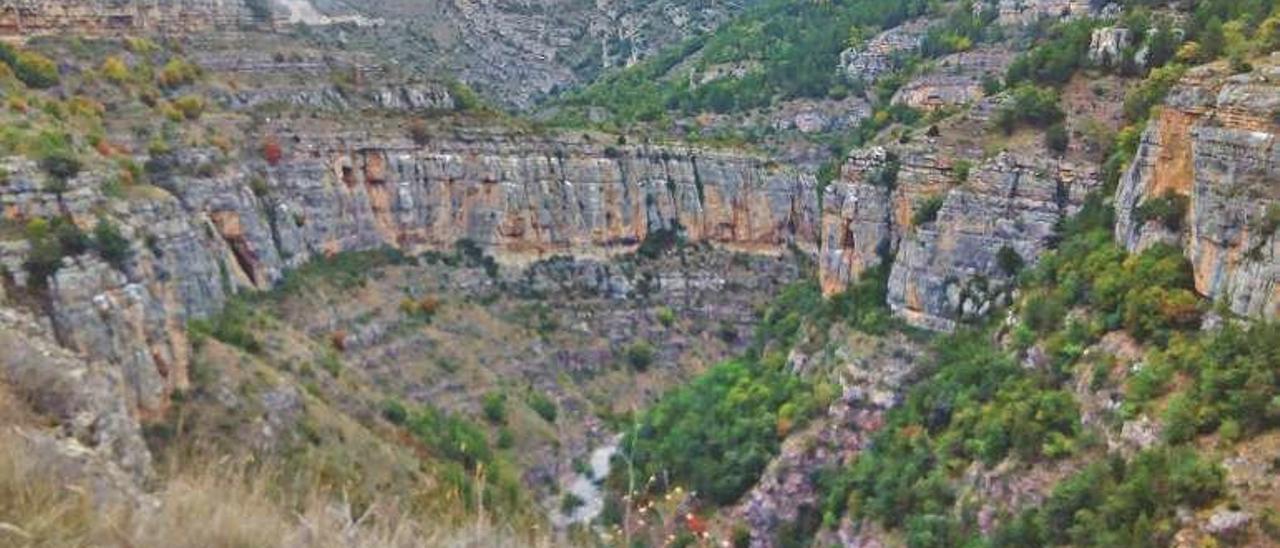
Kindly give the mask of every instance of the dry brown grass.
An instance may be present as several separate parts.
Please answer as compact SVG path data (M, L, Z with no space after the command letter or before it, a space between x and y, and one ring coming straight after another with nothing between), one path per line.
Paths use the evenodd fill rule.
M8 427L0 435L0 546L30 547L101 546L185 548L226 547L282 547L353 548L438 546L552 546L552 542L538 535L520 534L510 528L474 518L459 526L438 526L444 522L406 514L394 500L378 501L359 511L345 503L342 496L313 490L302 493L281 493L275 480L280 470L214 461L182 466L153 494L159 505L96 504L89 499L88 490L73 479L54 477L52 470L28 453L15 431Z

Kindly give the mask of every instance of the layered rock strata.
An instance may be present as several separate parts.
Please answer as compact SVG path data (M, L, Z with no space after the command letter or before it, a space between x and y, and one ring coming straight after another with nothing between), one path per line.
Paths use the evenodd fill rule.
M1280 152L1275 145L1280 107L1279 67L1272 62L1249 73L1228 76L1225 65L1212 65L1191 70L1171 93L1145 131L1133 162L1123 177L1116 194L1116 240L1134 252L1159 242L1180 244L1191 263L1197 291L1208 298L1226 303L1234 313L1275 319L1280 311L1280 262L1276 231L1280 228L1280 190L1275 183L1280 177ZM1178 196L1188 205L1171 224L1167 218L1156 218L1144 204L1179 206Z
M0 2L0 36L26 37L72 31L78 34L97 35L145 31L180 33L232 29L248 26L271 26L273 18L267 0L261 2L263 12L257 13L243 0L144 0L140 1L110 0L4 0Z
M817 230L817 200L814 177L755 158L707 150L648 147L604 147L583 143L470 136L418 145L406 138L376 138L366 133L303 135L282 130L267 139L282 149L280 158L234 163L218 171L197 168L219 163L216 151L188 149L150 165L158 188L131 188L129 200L107 201L92 173L75 179L61 197L41 191L34 166L15 162L0 197L8 223L68 213L87 230L101 217L116 219L131 244L131 258L118 269L90 253L68 258L48 283L49 318L61 344L121 369L130 404L144 416L164 410L169 394L188 385L187 321L217 312L231 295L247 289L272 287L288 271L318 256L389 246L412 252L450 248L467 239L503 261L518 263L557 254L606 255L632 249L657 231L741 250L775 253L794 245L813 253ZM21 292L32 285L22 265L27 252L25 242L14 239L0 248L9 286Z
M1007 300L1018 265L1032 262L1052 243L1057 223L1077 211L1086 194L1097 185L1097 174L1060 161L1004 153L963 169L956 156L936 154L926 147L906 148L891 152L879 147L855 152L846 163L841 179L827 188L823 201L820 273L823 290L829 294L839 291L872 267L889 262L888 303L895 313L915 326L950 331L961 320L979 317ZM957 169L970 171L962 182Z

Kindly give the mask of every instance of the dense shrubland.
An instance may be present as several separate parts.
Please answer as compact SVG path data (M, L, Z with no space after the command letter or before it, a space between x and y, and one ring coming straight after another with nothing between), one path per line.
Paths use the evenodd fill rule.
M763 107L776 101L799 98L843 97L851 93L850 85L835 69L841 51L928 10L926 2L878 0L840 0L832 2L808 3L768 0L709 35L692 39L634 67L610 74L584 89L567 95L562 101L566 107L603 107L609 111L612 123L621 126L664 121L673 115L695 115L702 112L731 113ZM721 67L744 67L743 75L714 78L705 84L695 85L696 76ZM961 39L941 32L936 38L940 45ZM561 123L582 123L574 115L562 118Z
M730 505L753 484L778 450L781 440L800 427L835 396L835 389L822 380L798 377L786 364L786 355L796 344L816 345L809 337L821 338L832 323L843 322L864 332L881 333L893 325L883 299L887 269L879 268L841 294L825 301L816 283L810 281L789 285L763 314L750 350L742 357L713 366L708 372L663 396L660 401L637 417L631 434L622 445L642 478L655 477L660 479L646 488L661 491L680 485L701 494L708 501L717 505ZM626 481L619 472L613 479L614 487L625 492Z

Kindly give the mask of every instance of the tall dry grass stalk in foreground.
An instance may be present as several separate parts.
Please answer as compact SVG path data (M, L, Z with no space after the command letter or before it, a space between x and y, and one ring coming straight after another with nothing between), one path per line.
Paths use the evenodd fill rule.
M190 462L173 468L161 487L151 495L155 503L93 503L87 487L67 478L56 477L56 473L29 453L22 438L13 427L3 426L0 432L0 546L49 547L104 546L175 548L238 547L286 547L349 548L441 546L454 547L551 546L549 539L519 535L512 529L477 519L443 530L426 515L416 519L404 513L394 501L377 502L357 513L338 496L313 490L299 494L280 493L271 486L274 470L216 462Z

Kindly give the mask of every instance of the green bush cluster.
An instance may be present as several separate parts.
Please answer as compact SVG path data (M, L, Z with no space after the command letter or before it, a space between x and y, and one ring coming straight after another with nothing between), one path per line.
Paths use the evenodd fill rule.
M967 51L975 44L999 37L1002 29L992 24L998 14L997 10L979 6L977 10L972 2L965 1L957 4L947 15L943 22L931 27L922 40L920 48L921 54L927 58L940 57L951 53Z
M123 270L132 253L129 241L125 238L117 225L102 217L95 226L93 233L94 246L101 258L119 270Z
M1170 231L1177 233L1182 230L1186 215L1189 208L1189 198L1171 190L1158 196L1147 199L1137 206L1134 212L1134 220L1140 224L1152 221L1157 221Z
M505 393L497 391L485 393L482 399L482 410L485 417L490 423L501 425L506 423L508 415L508 411L506 405L507 401L507 397Z
M847 46L927 11L929 3L919 0L844 0L798 3L787 0L765 0L708 36L697 37L667 50L642 64L607 76L582 91L567 95L564 102L570 106L605 106L620 125L664 120L669 113L740 112L790 98L839 96L849 93L845 81L832 67L837 66L840 52ZM697 54L696 69L700 74L712 67L740 64L755 67L742 76L722 77L700 85L683 74L668 78L672 68Z
M250 353L260 353L263 346L257 334L253 309L243 298L231 298L219 313L209 318L192 320L188 325L188 331L196 343L207 336L230 345L238 347Z
M1057 92L1051 88L1021 84L1011 90L1009 98L996 114L995 124L1007 134L1012 132L1020 125L1028 125L1040 128L1051 126L1060 122L1065 116L1058 104L1059 98Z
M408 429L428 446L435 454L463 465L468 470L475 470L477 466L490 463L494 459L494 455L482 428L464 418L441 411L432 407L425 407L412 414L407 423Z
M549 423L555 423L558 413L558 408L554 401L545 394L539 391L531 391L527 398L527 403L532 410Z
M1157 244L1139 254L1128 254L1113 242L1110 211L1098 211L1106 207L1096 199L1086 206L1096 218L1091 221L1078 219L1074 228L1077 232L1066 239L1057 251L1044 257L1033 273L1034 281L1043 288L1038 301L1029 304L1023 316L1035 315L1034 306L1047 306L1062 310L1077 306L1088 306L1106 329L1124 328L1140 340L1165 340L1173 331L1198 326L1201 311L1199 299L1194 292L1193 279L1190 266L1177 247ZM1055 321L1040 331L1046 331L1059 327Z
M634 440L634 461L645 478L654 475L694 489L718 506L732 503L755 482L770 459L777 454L780 442L787 433L801 425L832 396L824 389L786 370L785 357L790 348L800 342L805 332L821 336L837 321L866 332L884 332L893 323L885 302L888 268L884 265L870 269L844 292L824 300L816 281L793 283L782 290L762 316L750 348L743 357L718 364L688 384L669 393L638 418L637 433L623 442L624 449Z
M26 236L30 247L24 266L36 287L46 286L48 279L62 266L63 257L79 255L87 251L92 243L88 236L68 217L56 217L52 219L34 219L26 225Z
M627 346L625 350L625 356L627 364L633 369L637 371L646 371L654 362L657 352L653 345L645 340L638 340Z
M100 219L94 228L92 237L86 234L68 217L57 217L50 219L34 219L26 226L26 236L30 246L24 266L36 287L44 287L50 278L61 268L64 257L72 257L94 250L106 261L117 269L123 269L131 254L130 244L115 224L105 219Z
M1130 384L1129 414L1169 391L1175 372L1196 381L1176 395L1169 408L1170 441L1183 441L1195 434L1217 430L1224 439L1238 439L1280 422L1280 403L1271 396L1280 389L1279 360L1273 350L1278 327L1227 328L1213 335L1196 333L1202 303L1191 290L1190 269L1177 248L1156 246L1140 254L1127 254L1112 241L1113 210L1096 194L1076 217L1062 225L1059 246L1021 276L1020 321L1012 327L1013 345L1009 350L993 343L992 327L965 330L936 340L933 361L899 407L888 413L885 426L850 467L826 471L817 478L824 494L823 519L834 524L847 512L902 531L909 546L954 546L983 541L1002 546L1063 545L1141 545L1167 538L1175 506L1202 506L1221 493L1221 472L1188 450L1160 448L1144 453L1127 463L1118 457L1062 483L1046 506L1009 519L995 536L982 540L973 515L955 512L960 495L955 480L976 461L991 466L1011 457L1025 463L1065 457L1093 447L1093 438L1081 429L1078 405L1068 384L1086 349L1109 330L1122 328L1159 349L1169 340L1169 351L1156 354ZM1035 342L1049 358L1047 366L1027 369L1015 355ZM1023 268L1009 257L1010 271Z
M636 434L623 441L622 447L634 447L632 457L641 477L655 476L694 490L711 502L721 505L731 504L754 483L772 457L776 455L782 438L779 428L779 420L802 421L812 411L813 404L804 381L786 371L764 365L755 360L733 360L716 365L690 383L667 394L654 406L640 416ZM655 485L656 489L670 485Z
M992 536L990 544L997 547L1047 546L1053 545L1158 547L1167 546L1181 527L1176 516L1179 508L1202 508L1221 496L1224 490L1224 472L1220 467L1203 459L1191 448L1157 448L1140 453L1127 462L1119 456L1095 463L1058 484L1044 503L1017 516L1002 527Z
M671 228L659 228L648 231L645 237L635 251L638 256L648 259L655 259L669 251L678 247L684 243L683 227L673 220Z
M946 196L945 194L937 194L928 197L917 205L912 218L912 222L913 226L920 226L935 222L939 212L944 203Z
M275 290L275 294L281 296L296 294L320 282L330 283L342 289L349 289L363 286L370 271L388 265L404 264L409 260L399 251L389 247L370 251L340 253L329 257L318 257L298 269L288 272Z
M874 518L893 528L904 527L910 536L938 536L957 497L950 480L977 459L991 465L1012 454L1025 461L1060 457L1071 454L1078 444L1079 412L1071 394L1059 388L1053 375L1026 370L1010 355L991 344L986 330L972 330L941 338L935 346L937 358L928 377L910 390L903 405L889 413L887 424L851 468L825 477L825 519L832 524L848 509L858 516Z
M173 89L193 84L202 74L200 67L180 57L173 57L163 66L157 76L157 81L160 86L169 89Z
M17 78L30 88L39 89L49 88L58 85L60 77L57 65L53 60L37 52L29 50L21 50L4 42L0 47L0 61L9 66Z
M1280 337L1280 324L1261 323L1244 326L1229 324L1217 331L1173 338L1166 349L1150 354L1144 368L1129 381L1127 388L1129 412L1135 413L1175 387L1174 376L1192 380L1171 395L1163 413L1166 437L1172 444L1187 441L1200 434L1219 432L1228 443L1280 425L1280 367L1280 355L1274 350Z
M1015 59L1007 70L1005 79L1007 86L1033 84L1044 86L1059 86L1066 83L1076 71L1088 65L1088 53L1093 30L1098 24L1092 19L1082 19L1053 26L1044 33L1044 40L1041 44Z

